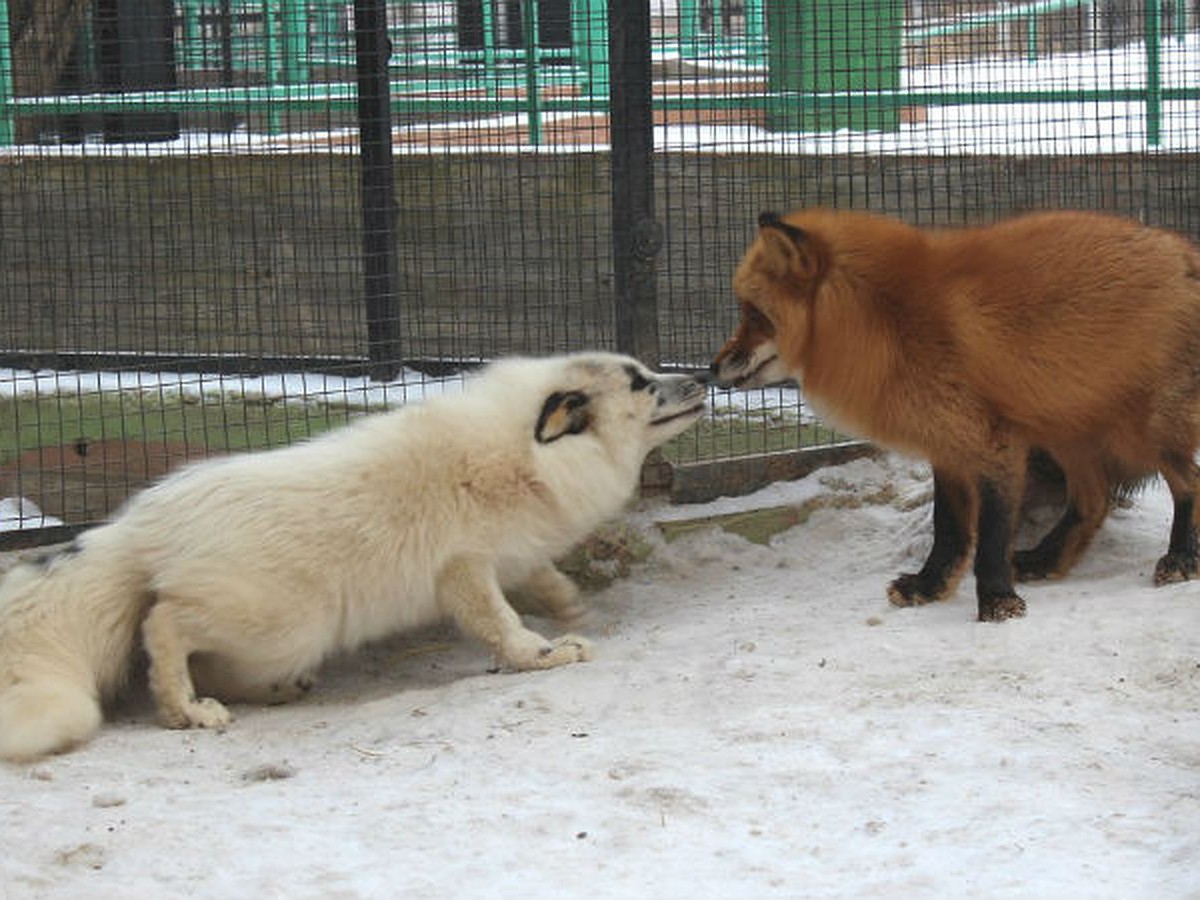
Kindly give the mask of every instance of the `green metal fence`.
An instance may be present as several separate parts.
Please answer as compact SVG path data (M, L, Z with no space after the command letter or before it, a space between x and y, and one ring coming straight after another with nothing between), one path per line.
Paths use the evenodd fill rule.
M269 113L269 131L279 132L286 112L319 109L351 111L355 102L351 76L354 63L354 30L345 4L326 0L279 0L235 5L189 0L177 6L177 56L185 73L225 69L230 83L223 86L16 97L15 93L7 0L0 0L0 146L13 144L16 117L92 113L163 112L261 110ZM394 52L391 62L398 111L413 115L432 109L468 115L494 111L497 102L526 113L536 131L543 89L564 83L576 86L583 97L607 95L605 4L592 0L574 4L572 15L573 48L541 48L538 43L536 4L524 4L523 46L499 47L493 4L481 3L480 48L461 48L454 40L454 25L446 23L445 3L409 1L392 7L404 11L400 22L388 28ZM230 31L225 42L214 37L212 22ZM520 100L503 100L500 95L517 88Z
M1073 9L1094 17L1092 0L1044 0L975 11L930 22L906 20L901 0L806 0L742 0L738 30L731 31L723 14L730 0L713 0L703 15L701 0L679 0L676 27L655 43L658 60L739 66L745 80L766 79L744 91L682 92L655 100L660 109L690 111L750 109L768 111L771 127L782 131L897 129L901 108L1047 103L1144 103L1148 144L1161 143L1163 103L1200 100L1200 84L1166 84L1163 74L1163 0L1144 0L1141 7L1145 73L1136 85L1022 89L960 90L954 84L919 90L901 83L903 53L928 42L1020 24L1027 61L1039 60L1038 21ZM0 146L14 144L17 118L134 111L267 112L268 130L278 133L289 110L353 110L353 32L343 4L322 0L278 0L233 6L228 14L239 25L224 50L238 83L170 89L15 96L7 0L0 0ZM571 4L571 47L539 48L535 2L522 5L527 22L521 47L499 47L493 3L482 3L482 46L467 49L457 45L447 3L410 2L393 6L405 13L391 28L394 106L398 116L448 115L470 116L510 112L524 115L535 138L541 138L541 114L605 110L608 87L606 2L579 0ZM205 23L219 20L220 4L189 0L178 5L178 55L183 71L211 70L218 42L204 39ZM1187 34L1187 4L1175 3L1169 22L1176 43Z

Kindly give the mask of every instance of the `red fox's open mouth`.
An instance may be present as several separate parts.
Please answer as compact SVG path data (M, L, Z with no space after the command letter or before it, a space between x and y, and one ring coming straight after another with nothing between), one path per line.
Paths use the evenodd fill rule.
M778 354L773 354L748 373L735 379L730 386L735 388L739 388L748 382L756 378L770 365L778 359Z

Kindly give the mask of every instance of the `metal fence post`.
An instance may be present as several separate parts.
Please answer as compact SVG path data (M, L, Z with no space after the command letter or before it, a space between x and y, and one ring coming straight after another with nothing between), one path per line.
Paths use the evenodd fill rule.
M659 340L657 320L656 257L662 245L662 228L654 216L653 131L649 0L613 0L609 3L610 103L612 201L616 337L618 349L639 358L652 367L659 363Z
M399 370L400 359L396 245L396 211L391 126L389 63L391 49L388 37L385 0L355 0L354 5L361 168L361 194L369 375L375 380L390 380Z
M13 77L8 8L8 0L0 0L0 146L7 146L13 143L15 135L15 118L9 105L15 94L13 84Z
M1161 41L1161 0L1145 0L1145 38L1147 74L1146 79L1146 124L1147 142L1150 147L1158 147L1161 143L1162 103Z
M584 82L582 87L585 95L596 97L607 95L610 76L609 30L606 24L608 0L576 0L571 3L572 56L576 65L582 70ZM611 5L621 12L625 12L626 3L633 6L641 6L641 0L619 0Z
M539 53L539 35L538 4L532 0L526 0L522 8L523 65L527 103L527 117L529 141L532 146L540 146L542 142L542 122L539 80L539 67L541 63Z
M280 9L283 55L283 79L286 84L306 83L310 77L310 71L308 63L309 51L309 4L294 0L285 0Z
M174 6L170 0L97 0L93 3L98 76L102 91L115 94L144 90L174 90L179 86L176 62ZM180 117L177 111L136 112L124 111L104 114L103 127L105 140L112 143L174 140L180 135Z

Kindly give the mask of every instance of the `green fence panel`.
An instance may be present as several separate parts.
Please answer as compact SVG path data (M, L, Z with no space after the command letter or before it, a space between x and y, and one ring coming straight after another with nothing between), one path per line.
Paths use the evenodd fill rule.
M865 92L896 90L900 87L901 51L904 4L899 0L767 0L769 84L773 93L787 92L793 96L780 98L769 110L767 126L776 131L829 131L841 129L894 131L899 127L899 109L873 102ZM844 102L822 109L808 107L799 96L811 93L836 93L844 96Z
M609 81L608 0L578 0L571 3L571 20L574 61L583 71L583 92L591 96L607 96Z
M14 95L12 62L10 40L10 30L7 0L0 0L0 146L12 145L14 138L14 117L10 102Z

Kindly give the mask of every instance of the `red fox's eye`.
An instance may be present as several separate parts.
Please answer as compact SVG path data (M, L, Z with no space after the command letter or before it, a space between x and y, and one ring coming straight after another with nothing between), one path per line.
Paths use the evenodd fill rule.
M768 318L756 307L747 304L743 306L743 317L746 323L752 327L768 333L773 333L774 329L772 324Z

